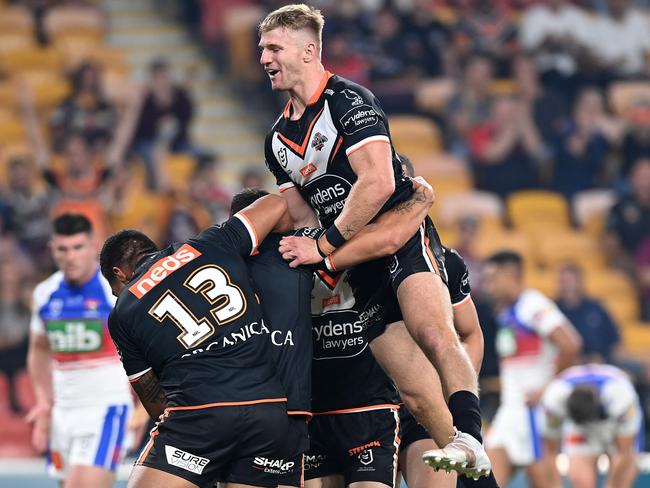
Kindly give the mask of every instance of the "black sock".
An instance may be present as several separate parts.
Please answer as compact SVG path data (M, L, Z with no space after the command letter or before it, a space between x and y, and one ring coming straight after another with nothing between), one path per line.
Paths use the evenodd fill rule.
M465 476L458 476L457 488L500 488L496 481L493 474L491 472L488 477L483 477L478 480L474 480Z
M482 421L480 411L478 397L470 391L462 390L454 393L449 397L448 406L452 416L454 426L459 430L470 435L482 443L481 428Z

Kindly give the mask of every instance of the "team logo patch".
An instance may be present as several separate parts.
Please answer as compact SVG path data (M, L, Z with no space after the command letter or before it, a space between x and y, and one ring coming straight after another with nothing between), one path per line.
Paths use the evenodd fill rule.
M362 465L367 466L373 463L374 460L373 453L372 449L368 449L359 455L359 460Z
M310 163L300 169L300 173L301 173L303 177L307 177L313 173L317 171L317 170L316 166L312 163L310 161Z
M345 89L341 92L347 99L351 100L351 106L358 106L362 104L363 104L363 100L361 96L357 93L354 91L350 89Z
M210 462L209 459L197 456L174 447L173 446L165 445L165 452L168 464L172 465L199 475L201 475L206 465Z
M311 143L311 147L318 151L320 151L324 146L324 145L328 140L328 138L324 135L319 132L316 132L313 138Z
M202 253L188 244L183 244L174 254L162 258L152 265L146 273L137 281L128 289L138 298L141 298L168 276L175 271L179 269L189 262L199 257Z

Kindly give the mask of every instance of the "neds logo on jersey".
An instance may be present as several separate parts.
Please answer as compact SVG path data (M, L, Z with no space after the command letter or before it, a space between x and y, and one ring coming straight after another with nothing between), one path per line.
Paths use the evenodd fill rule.
M159 260L137 281L128 289L138 298L141 298L169 275L201 255L199 251L188 244L184 244L173 254Z

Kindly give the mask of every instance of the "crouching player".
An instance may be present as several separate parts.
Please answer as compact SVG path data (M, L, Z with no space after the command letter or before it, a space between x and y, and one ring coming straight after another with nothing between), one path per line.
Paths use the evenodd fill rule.
M543 396L542 403L547 416L544 434L547 455L559 486L559 477L553 461L560 448L560 444L570 460L569 475L572 486L579 488L595 488L597 484L596 460L600 454L610 455L610 468L605 488L629 488L633 486L637 473L635 461L641 439L642 416L638 396L624 372L612 366L591 364L569 368L548 385Z

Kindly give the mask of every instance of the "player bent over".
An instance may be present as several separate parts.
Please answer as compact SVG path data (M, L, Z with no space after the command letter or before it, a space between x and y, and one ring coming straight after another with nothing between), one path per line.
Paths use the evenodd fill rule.
M539 403L544 389L556 374L573 364L581 347L580 338L570 323L553 302L538 291L525 288L523 260L519 254L508 251L502 251L488 258L484 270L485 291L493 302L497 313L498 330L496 337L496 350L500 357L501 402L487 436L486 442L497 481L503 486L507 485L516 467L525 467L529 482L533 488L548 488L550 471L543 461L541 434L543 418Z
M283 459L290 453L287 444L288 421L285 392L271 359L270 329L262 315L245 260L280 220L286 209L284 199L268 194L222 224L210 227L196 237L160 250L146 235L134 230L121 231L108 238L101 251L100 266L118 300L109 320L109 328L131 383L151 417L159 420L137 461L129 480L129 487L163 486L173 488L212 486L217 480L232 486L277 487L277 474L259 468L258 458Z
M598 455L605 454L610 455L610 466L605 488L632 488L637 475L636 455L641 447L642 412L639 400L633 386L623 371L609 365L588 364L567 369L554 380L546 389L541 402L547 417L543 434L549 460L547 464L556 474L556 480L560 480L554 460L561 447L569 458L569 476L572 486L579 488L596 488L598 479L596 465Z
M266 139L265 148L266 161L288 203L290 212L297 226L318 225L314 212L327 232L316 241L296 237L284 239L283 254L293 265L318 263L328 257L378 215L407 200L412 191L392 147L386 118L373 94L363 87L325 71L321 61L321 39L324 20L319 11L304 5L288 5L269 14L260 25L260 61L268 75L273 90L288 92L291 99ZM490 464L481 444L481 419L478 403L476 374L453 328L451 306L444 282L442 258L431 222L427 220L408 242L393 253L399 266L387 268L380 266L361 267L351 271L361 290L371 294L376 283L389 274L391 286L399 301L399 308L410 333L439 372L454 423L462 432L457 432L450 426L444 437L456 446L453 459L445 456L430 459L433 464L466 470L472 475L483 475L490 471ZM424 383L418 387L423 390L431 386ZM359 302L365 307L365 298Z
M278 474L280 486L301 488L303 484L303 454L309 449L309 438L307 422L311 417L311 374L312 352L310 299L312 286L312 272L304 267L290 268L277 251L280 239L288 233L272 232L263 240L254 256L247 258L247 263L255 290L260 300L263 315L270 331L268 337L272 345L272 357L287 396L287 410L289 421L286 444L292 452L284 459L269 459L258 456L254 462L260 470ZM231 216L269 193L262 190L245 189L234 196L231 205ZM294 226L289 223L283 227L291 230ZM284 217L290 219L288 213Z
M115 302L108 283L99 272L96 247L90 221L86 217L76 214L64 214L54 220L50 248L55 262L59 270L37 286L34 291L28 359L28 368L36 396L36 405L27 417L34 422L32 442L38 452L48 449L48 467L51 475L60 480L66 488L111 487L115 480L115 471L127 449L127 426L132 408L131 392L122 370L117 353L108 333L107 320Z

